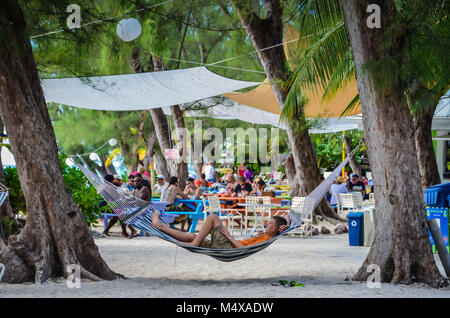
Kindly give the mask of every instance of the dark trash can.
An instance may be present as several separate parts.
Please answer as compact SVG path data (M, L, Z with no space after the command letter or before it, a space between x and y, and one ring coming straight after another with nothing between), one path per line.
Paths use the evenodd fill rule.
M350 212L347 216L348 220L349 236L349 242L350 246L363 246L364 244L364 213L362 212Z

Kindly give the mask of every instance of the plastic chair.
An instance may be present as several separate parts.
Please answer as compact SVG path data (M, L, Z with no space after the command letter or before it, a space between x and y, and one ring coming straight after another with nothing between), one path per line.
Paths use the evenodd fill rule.
M208 204L205 203L205 199L203 197L204 207L204 217L206 221L208 214L215 213L219 213L219 217L222 221L223 219L227 220L228 225L228 229L233 236L234 230L233 221L238 220L240 224L240 233L241 237L243 228L242 223L242 216L237 210L233 209L225 209L221 207L219 197L217 196L208 196L207 200ZM226 215L221 215L223 211Z
M340 200L342 205L342 209L347 209L347 212L359 210L362 208L363 204L363 200L362 193L360 192L351 192L353 193L340 194Z
M305 231L307 231L307 235L305 236L312 236L312 227L313 215L312 210L307 216L307 218L303 219L303 224L301 225L297 228L289 232L289 236L292 236L299 233L302 239L305 234ZM312 203L306 198L308 197L293 197L292 202L291 209L297 212L302 213L305 211L308 211L308 204ZM306 228L307 224L308 226L309 224L310 228L308 231Z
M271 208L262 206L251 206L253 207L245 206L245 231L246 237L248 234L248 222L250 221L257 222L258 218L257 214L261 214L262 222L264 228L264 221L270 220L271 216ZM246 204L271 204L271 197L267 196L246 196Z

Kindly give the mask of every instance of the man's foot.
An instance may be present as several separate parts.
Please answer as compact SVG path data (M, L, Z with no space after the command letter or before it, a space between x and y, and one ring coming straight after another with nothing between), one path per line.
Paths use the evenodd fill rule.
M107 231L103 231L103 234L106 236L110 236L109 232Z
M138 232L137 231L133 229L134 230L131 230L130 236L133 237L135 237L136 236Z
M130 237L128 236L130 235L126 232L122 232L121 235L126 238Z
M160 220L159 215L159 211L155 211L153 214L151 220L152 218L152 224L155 228L160 229L163 225Z

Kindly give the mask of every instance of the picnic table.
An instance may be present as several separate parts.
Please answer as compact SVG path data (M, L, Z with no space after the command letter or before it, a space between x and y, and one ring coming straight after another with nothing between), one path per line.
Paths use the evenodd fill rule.
M195 233L195 230L199 219L203 219L204 218L203 207L203 202L202 200L188 199L176 199L174 203L176 205L183 204L193 210L193 211L184 212L176 211L164 211L165 215L171 215L175 217L179 216L180 215L188 215L192 220L192 222L188 232L191 233Z
M166 202L161 202L152 200L152 205L154 209L159 211L162 216L161 219L167 223L171 223L174 221L168 222L171 218L175 218L174 216L170 215L167 216L163 215L165 211L165 207L170 203ZM105 230L108 223L110 219L111 219L117 215L113 213L102 213L102 218L104 227L104 231ZM144 236L144 232L140 230L140 237Z

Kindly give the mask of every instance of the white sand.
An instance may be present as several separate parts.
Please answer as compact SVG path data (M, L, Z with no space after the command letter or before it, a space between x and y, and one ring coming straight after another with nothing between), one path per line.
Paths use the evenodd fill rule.
M369 247L352 247L348 245L348 234L329 234L304 239L288 237L282 237L266 249L247 258L229 263L221 262L207 256L191 253L174 245L154 237L139 237L132 240L125 239L118 236L95 239L101 254L112 269L128 278L124 280L93 282L82 280L80 289L69 289L63 279L41 285L29 284L15 285L0 283L0 297L184 297L215 297L238 298L281 297L285 298L324 297L450 297L450 288L437 290L429 288L421 284L405 285L381 284L381 288L369 289L366 283L354 282L346 283L345 279L352 276L362 263L369 251ZM271 286L271 282L281 279L295 280L305 284L305 287L286 288L279 286ZM442 272L442 267L437 256L435 257ZM116 227L113 234L118 235Z

